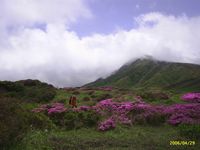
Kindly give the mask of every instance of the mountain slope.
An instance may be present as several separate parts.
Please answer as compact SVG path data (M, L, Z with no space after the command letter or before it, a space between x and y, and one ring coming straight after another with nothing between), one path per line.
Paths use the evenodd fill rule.
M191 88L195 90L200 90L200 65L189 64L185 63L173 63L161 61L157 61L152 59L139 59L129 64L127 64L123 66L117 71L108 77L104 79L98 79L97 81L84 85L87 87L108 86L114 86L122 88L149 88L170 89L178 89Z

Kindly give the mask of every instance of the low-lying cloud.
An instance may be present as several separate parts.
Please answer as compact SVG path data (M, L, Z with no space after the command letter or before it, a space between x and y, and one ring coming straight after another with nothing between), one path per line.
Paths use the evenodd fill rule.
M0 32L5 36L0 36L1 41L0 44L0 80L17 80L29 78L45 81L61 87L66 86L79 86L97 79L97 78L106 76L117 69L128 61L141 57L145 55L150 55L157 59L162 60L178 62L186 62L200 64L200 27L200 17L189 18L183 15L178 17L166 15L159 13L150 13L139 16L134 20L139 26L130 30L121 29L115 32L106 35L102 34L93 34L95 35L80 38L75 31L71 31L67 28L66 24L77 20L78 17L83 17L90 18L92 15L88 8L83 3L81 0L75 0L75 3L79 6L78 13L75 4L73 9L68 12L60 11L60 15L58 12L58 20L54 18L48 18L48 15L51 15L51 11L37 18L37 14L27 10L29 14L26 16L12 14L9 18L15 17L13 25L16 25L11 33L7 28L4 28L12 25L12 19L5 20L5 18L1 16L0 20L4 22L4 27L0 27ZM45 23L45 30L39 27L34 26L34 22ZM31 20L26 20L30 15L35 17ZM72 11L76 11L76 15L73 15ZM2 42L4 38L2 37L6 37L6 41ZM61 0L59 2L65 2L67 1ZM9 7L8 7L10 11L14 11ZM22 17L18 21L18 16ZM74 5L69 3L70 7ZM35 3L34 7L38 7ZM46 0L42 2L48 2Z

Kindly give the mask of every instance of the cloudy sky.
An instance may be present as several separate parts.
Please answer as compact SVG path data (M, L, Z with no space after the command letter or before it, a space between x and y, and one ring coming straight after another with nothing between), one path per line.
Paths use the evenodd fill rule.
M80 86L84 84L95 80L100 77L105 77L127 62L146 55L150 55L157 59L176 62L184 62L200 64L200 0L0 0L0 80L18 80L30 78L37 79L53 84L58 87L68 86Z

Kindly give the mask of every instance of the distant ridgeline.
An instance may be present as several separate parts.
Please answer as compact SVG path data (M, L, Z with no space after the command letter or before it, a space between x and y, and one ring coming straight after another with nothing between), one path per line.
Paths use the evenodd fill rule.
M142 90L149 89L171 90L186 91L200 91L200 65L191 64L185 63L175 63L169 62L159 61L152 59L137 59L137 60L131 63L125 65L115 72L108 77L104 79L101 78L95 81L84 86L85 87L90 87L109 86L113 86L121 88L136 89L144 89Z
M41 82L38 80L33 80L29 79L27 80L22 80L14 82L8 81L0 81L0 97L11 97L19 99L25 100L28 102L34 101L35 102L46 102L51 100L55 97L56 93L56 92L55 88L51 85L46 83Z

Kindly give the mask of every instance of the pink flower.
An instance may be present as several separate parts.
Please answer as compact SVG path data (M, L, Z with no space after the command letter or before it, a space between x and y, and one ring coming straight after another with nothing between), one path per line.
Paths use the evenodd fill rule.
M184 94L181 98L183 100L187 102L200 103L200 93L188 93Z
M104 121L99 124L99 128L98 129L102 131L105 131L116 127L115 120L111 117L112 118L108 118L108 119Z

